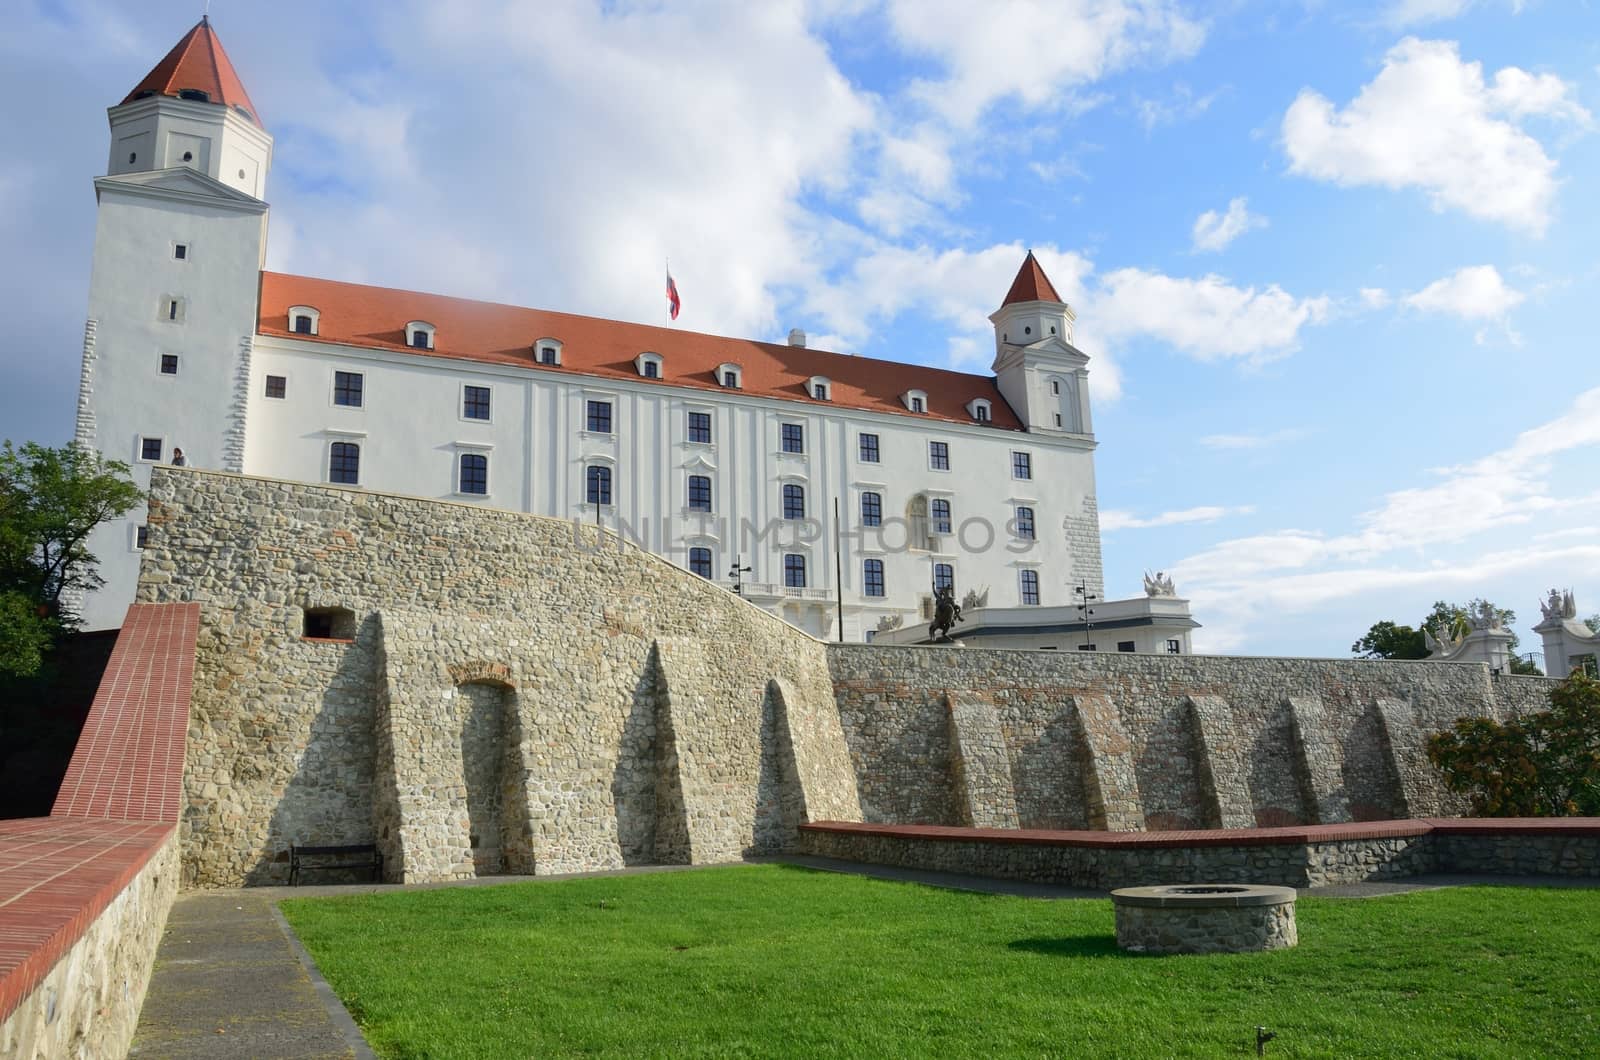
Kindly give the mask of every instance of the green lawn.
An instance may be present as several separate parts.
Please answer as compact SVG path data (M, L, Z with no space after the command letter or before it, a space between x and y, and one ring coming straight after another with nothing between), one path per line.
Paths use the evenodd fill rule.
M768 865L583 880L285 901L285 914L381 1056L506 1058L560 1055L693 1056L1249 1056L1257 1023L1278 1032L1268 1056L1556 1057L1600 1054L1600 890L1465 888L1364 900L1303 898L1298 904L1300 947L1268 954L1136 958L1115 950L1110 900L1046 901L972 894Z

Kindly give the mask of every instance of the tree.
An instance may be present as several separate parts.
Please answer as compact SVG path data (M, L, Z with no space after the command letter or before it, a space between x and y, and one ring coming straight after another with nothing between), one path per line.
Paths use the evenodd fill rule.
M1480 598L1474 598L1464 605L1438 600L1416 628L1385 620L1374 624L1363 637L1352 645L1352 653L1362 658L1405 659L1424 659L1429 655L1423 634L1424 629L1437 636L1441 630L1452 636L1464 636L1472 630L1470 616L1479 613L1487 602ZM1541 671L1532 663L1517 657L1518 636L1513 632L1507 648L1511 656L1510 669L1512 673L1536 675ZM1502 626L1510 631L1516 620L1515 612L1489 604L1493 608Z
M77 627L78 617L63 603L73 591L94 589L104 583L96 571L96 560L86 544L89 533L102 522L126 513L143 497L128 476L129 466L76 446L50 448L29 442L17 448L8 440L0 448L0 672L27 675L37 671L43 655L60 632Z
M1591 632L1600 634L1600 612L1585 618L1584 622Z
M1550 692L1551 709L1500 723L1490 718L1460 718L1450 730L1432 735L1427 742L1427 757L1442 771L1448 789L1471 796L1475 812L1485 816L1591 816L1600 814L1600 680L1575 672Z
M1363 637L1354 643L1351 649L1358 657L1376 659L1423 659L1428 654L1421 631L1386 620L1374 624Z

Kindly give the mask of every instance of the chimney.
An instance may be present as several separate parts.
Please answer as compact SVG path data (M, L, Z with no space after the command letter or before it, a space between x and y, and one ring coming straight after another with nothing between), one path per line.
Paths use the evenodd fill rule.
M792 347L806 348L807 343L807 337L805 332L799 328L795 328L790 331L788 338L788 344Z

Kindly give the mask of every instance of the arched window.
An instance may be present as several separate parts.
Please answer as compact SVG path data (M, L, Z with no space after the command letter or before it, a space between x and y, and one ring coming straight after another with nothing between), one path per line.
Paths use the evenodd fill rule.
M711 549L704 547L692 547L689 551L689 570L694 574L709 579L713 576L713 567Z
M864 594L869 597L882 597L886 596L884 574L884 562L880 559L866 559L863 564L863 574Z
M712 486L710 477L702 475L690 475L688 481L688 507L692 510L708 512L712 511Z
M433 350L435 343L435 326L422 321L410 321L406 326L406 345L413 348L427 350Z
M863 492L861 496L861 521L863 526L872 527L882 526L882 499L880 494L876 492Z
M1030 569L1025 569L1020 572L1021 598L1021 604L1029 606L1036 606L1040 604L1038 571Z
M356 443L344 442L333 442L330 447L329 482L337 484L359 484L360 445Z
M938 563L934 565L933 582L935 591L946 589L954 589L955 583L953 565L946 563Z
M789 588L804 588L806 584L806 557L801 554L784 554L784 585Z
M950 501L946 499L935 499L930 502L929 509L931 528L931 532L935 534L947 535L952 532L952 518Z
M462 453L459 462L459 492L466 494L487 495L487 478L488 460L487 455L479 453Z
M289 329L293 334L314 335L319 334L320 312L312 306L291 306L288 310Z
M782 486L782 496L783 518L797 520L805 518L805 491L803 486L791 483Z
M588 504L607 505L612 504L612 469L603 465L589 465L586 469L586 500Z

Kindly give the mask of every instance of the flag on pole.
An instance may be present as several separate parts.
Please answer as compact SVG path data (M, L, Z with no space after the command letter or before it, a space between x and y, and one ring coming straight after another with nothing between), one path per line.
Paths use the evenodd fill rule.
M666 275L666 294L668 301L669 312L671 320L676 320L679 315L681 304L680 297L674 281L669 270Z

